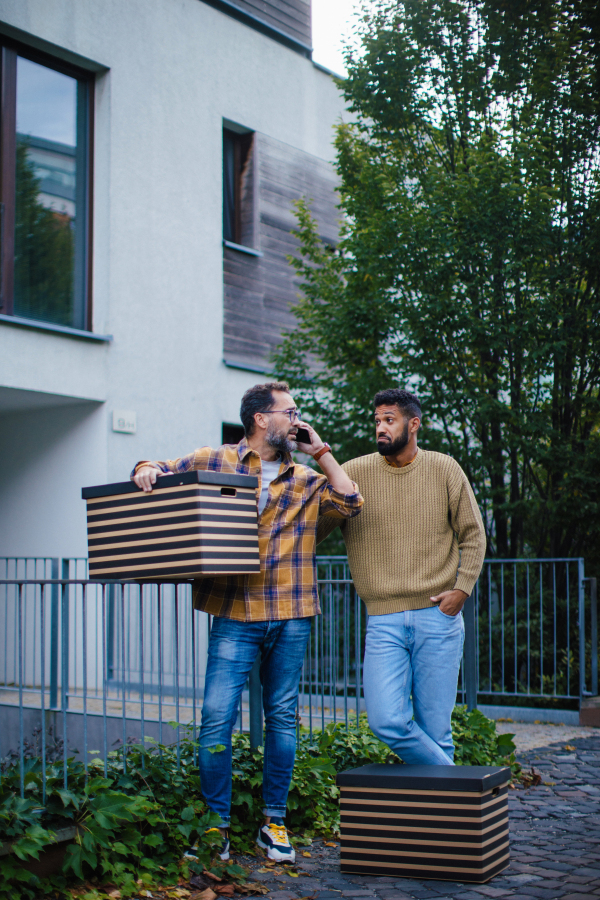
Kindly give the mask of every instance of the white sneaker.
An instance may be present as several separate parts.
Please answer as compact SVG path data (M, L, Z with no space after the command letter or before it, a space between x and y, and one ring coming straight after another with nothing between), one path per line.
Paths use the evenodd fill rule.
M270 823L262 826L259 831L257 839L257 844L262 848L266 850L268 858L277 861L295 863L295 852L289 841L286 827L282 818L276 817L271 817Z

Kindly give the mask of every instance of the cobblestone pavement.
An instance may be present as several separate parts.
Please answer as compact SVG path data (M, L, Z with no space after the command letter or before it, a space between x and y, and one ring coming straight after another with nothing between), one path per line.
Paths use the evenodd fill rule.
M600 737L594 734L586 735L527 752L520 757L523 766L529 768L533 765L542 777L542 783L534 788L513 790L509 793L511 860L510 867L484 885L341 874L339 866L339 847L329 847L317 841L308 850L310 858L298 853L297 877L292 877L280 869L275 872L257 872L265 864L254 860L252 880L262 882L269 890L265 900L294 900L308 897L319 900L424 900L481 900L506 897L575 900L589 900L600 895Z

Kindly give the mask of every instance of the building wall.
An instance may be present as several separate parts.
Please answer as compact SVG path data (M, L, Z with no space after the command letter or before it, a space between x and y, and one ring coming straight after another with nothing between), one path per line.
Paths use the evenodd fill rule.
M95 333L112 335L112 342L101 344L0 323L0 426L3 448L14 475L0 480L0 501L4 523L0 531L0 554L80 556L86 549L79 489L83 484L125 480L137 459L174 457L202 444L219 445L222 422L238 422L239 396L261 376L223 363L222 130L224 118L314 159L317 170L332 159L332 126L343 114L342 102L332 79L304 56L199 0L2 0L0 31L20 32L84 58L96 71L94 166L93 319ZM120 434L110 430L113 409L136 412L137 434ZM28 394L22 409L13 401L3 408L3 399L19 390ZM69 409L59 405L70 398L83 405ZM57 514L64 527L56 530Z
M224 274L224 359L268 367L271 354L279 342L282 331L293 329L295 320L291 310L299 291L299 282L287 258L298 253L298 241L291 232L297 224L294 214L294 200L300 196L306 198L319 223L319 232L324 239L334 245L338 235L338 211L336 207L336 177L330 163L269 136L256 134L252 164L252 177L255 182L254 201L256 208L257 233L254 243L263 255L259 257L252 257L229 247L225 249Z

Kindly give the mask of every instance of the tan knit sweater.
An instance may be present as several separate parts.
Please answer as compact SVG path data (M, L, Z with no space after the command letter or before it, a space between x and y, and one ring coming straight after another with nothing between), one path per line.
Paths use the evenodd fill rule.
M432 606L430 597L455 588L471 594L484 560L486 543L481 516L471 488L461 467L451 457L435 452L419 449L416 457L407 467L391 467L379 453L350 460L342 466L357 484L364 499L364 506L360 515L341 524L354 584L372 616ZM340 523L321 517L316 540L321 541Z

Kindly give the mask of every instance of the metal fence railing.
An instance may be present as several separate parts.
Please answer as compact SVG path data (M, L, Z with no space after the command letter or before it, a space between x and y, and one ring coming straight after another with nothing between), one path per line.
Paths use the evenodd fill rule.
M0 651L0 760L22 766L27 755L60 754L64 763L74 751L87 765L89 751L99 751L104 760L117 741L154 739L161 743L180 742L187 726L196 733L201 706L210 622L208 615L192 611L190 582L173 584L97 583L75 575L83 574L85 560L41 560L25 562L5 561L4 574L13 576L0 580L0 615L3 627ZM582 560L487 560L472 599L465 606L466 641L457 700L472 706L480 702L554 703L559 708L599 689L595 579L586 579ZM362 684L362 662L367 619L365 609L354 589L345 557L318 560L319 589L323 615L315 618L301 680L298 709L299 724L312 732L331 722L352 723L364 707ZM256 670L242 698L236 728L249 730L258 743L262 730L258 700L250 707L250 697L259 698L260 687Z

